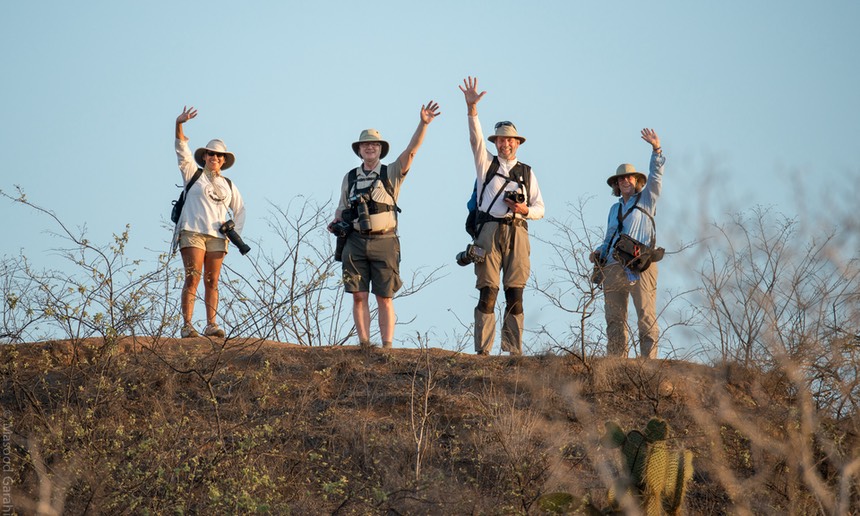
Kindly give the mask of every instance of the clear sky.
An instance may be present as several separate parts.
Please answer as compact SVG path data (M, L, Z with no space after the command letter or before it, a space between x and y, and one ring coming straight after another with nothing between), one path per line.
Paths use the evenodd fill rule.
M661 244L674 249L689 234L691 216L702 209L704 196L737 210L762 203L794 216L797 192L857 192L860 91L858 67L860 5L857 1L591 2L566 1L306 2L102 1L3 1L0 19L0 148L4 160L0 189L10 192L19 184L33 202L52 209L70 226L86 226L92 241L105 243L131 223L131 252L151 261L172 235L163 225L180 181L173 149L173 123L185 104L199 108L199 116L185 127L193 148L221 137L238 158L229 175L241 191L249 209L244 239L264 247L271 204L284 205L299 194L322 202L335 198L344 172L360 163L349 147L363 128L376 127L391 144L394 157L405 147L418 121L418 109L431 98L441 104L442 115L432 124L400 194L404 277L418 268L445 265L444 278L396 307L401 320L415 320L397 330L399 342L418 331L442 334L458 326L454 314L468 322L476 299L473 272L452 262L468 241L461 225L474 176L463 97L457 87L467 75L477 76L487 94L477 107L486 132L497 120L512 120L527 140L517 156L533 167L543 191L547 217L562 220L570 216L569 204L587 197L586 223L601 229L612 201L605 180L622 161L646 171L650 148L638 138L641 127L654 127L662 139L667 165L657 221ZM5 228L0 255L24 254L58 267L48 219L4 200L0 209ZM564 318L537 295L526 297L526 326L532 328ZM546 278L548 250L532 241L533 271ZM680 285L683 274L664 261L661 283ZM550 239L551 224L541 220L530 225L533 233ZM243 259L234 252L226 259L234 264ZM707 204L717 218L722 208Z

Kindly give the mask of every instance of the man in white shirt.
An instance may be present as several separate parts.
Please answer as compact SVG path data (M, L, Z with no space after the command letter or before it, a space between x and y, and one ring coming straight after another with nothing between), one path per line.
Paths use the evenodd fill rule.
M521 355L524 317L522 301L524 288L530 273L530 248L527 219L536 220L544 217L544 205L537 179L529 166L517 160L517 150L526 139L519 135L513 123L506 121L495 124L495 133L487 139L496 146L497 156L493 155L486 147L477 113L477 104L487 92L477 92L477 78L468 77L460 88L464 95L467 108L471 147L474 155L477 178L478 207L477 234L473 244L484 252L484 256L475 260L476 287L479 291L479 301L475 309L475 352L480 355L489 355L495 336L495 303L499 288L499 275L501 271L506 303L502 328L501 349L513 355Z

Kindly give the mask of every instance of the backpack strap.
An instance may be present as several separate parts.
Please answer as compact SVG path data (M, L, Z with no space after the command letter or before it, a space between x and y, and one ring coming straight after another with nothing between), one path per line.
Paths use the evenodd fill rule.
M199 178L202 174L203 173L203 169L202 168L198 168L197 170L189 181L186 185L184 189L184 193L187 197L187 193L193 185Z
M402 211L397 204L393 185L388 175L388 166L383 164L379 175L374 181L380 181L388 194L391 198L394 204L391 205L374 201L371 203L376 206L371 208L371 214L389 211L395 211L400 214ZM356 189L358 167L349 170L347 179L348 185L348 190L347 194L349 195L353 189Z
M510 170L508 176L503 176L497 172L501 166L497 156L494 156L493 161L490 166L485 177L478 201L479 205L484 190L490 181L495 176L500 176L507 180L511 180L523 186L526 191L526 203L530 207L530 197L529 193L530 189L531 167L525 163L519 162Z
M394 204L393 205L394 209L397 213L401 213L402 211L397 204L393 185L388 174L388 166L383 164L381 167L381 173L380 175L383 186L391 198Z
M514 181L523 186L525 190L526 204L530 207L530 197L529 192L530 188L531 170L530 166L519 161L510 171L511 175L515 178Z
M508 182L512 180L510 177L502 176L498 172L500 165L498 157L494 156L490 166L487 171L477 199L477 204L476 208L478 224L476 230L476 235L480 234L486 222L490 221L489 211L498 199ZM497 175L504 178L505 182L493 198L485 213L480 208L480 204L487 186L492 178Z
M485 179L478 194L477 199L477 206L479 210L481 200L482 200L484 192L491 179L496 175L498 175L498 170L500 167L500 163L497 156L494 156L493 160L485 176Z

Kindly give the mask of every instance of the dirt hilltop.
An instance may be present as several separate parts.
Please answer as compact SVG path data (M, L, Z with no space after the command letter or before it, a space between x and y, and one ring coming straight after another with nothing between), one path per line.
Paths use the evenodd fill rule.
M362 350L352 346L315 348L251 339L220 340L126 337L113 341L93 339L0 346L0 403L3 409L4 479L10 478L12 503L24 514L33 511L40 500L66 513L266 512L284 514L544 514L539 499L550 492L566 492L605 508L607 491L618 472L618 452L599 445L605 422L616 421L625 429L643 428L651 417L665 418L672 430L671 446L693 450L696 473L687 494L687 514L819 512L815 491L805 488L802 476L780 453L793 448L800 417L794 389L784 374L758 374L733 366L714 368L680 361L593 359L587 365L573 356L483 357L437 349ZM822 478L830 478L821 461Z

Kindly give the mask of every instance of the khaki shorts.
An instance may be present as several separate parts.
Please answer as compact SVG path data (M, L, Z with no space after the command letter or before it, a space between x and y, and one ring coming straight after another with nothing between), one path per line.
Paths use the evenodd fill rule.
M391 298L403 285L399 274L400 252L399 238L395 236L373 237L364 237L353 231L348 238L342 255L343 273L343 283L347 292L368 292L372 283L372 293L380 297Z
M225 238L219 238L204 234L182 230L179 237L179 248L185 248L190 247L202 249L208 252L223 252L227 253L228 249L228 240Z

